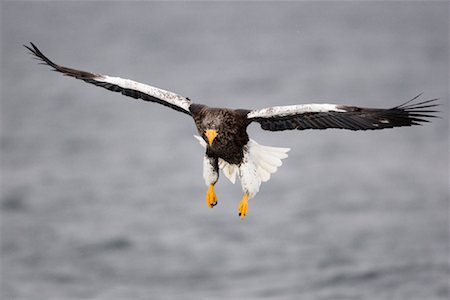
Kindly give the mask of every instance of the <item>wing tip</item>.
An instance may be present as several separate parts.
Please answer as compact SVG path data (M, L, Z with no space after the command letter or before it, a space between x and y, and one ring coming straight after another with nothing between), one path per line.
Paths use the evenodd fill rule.
M48 65L51 67L56 71L60 71L59 69L60 67L59 66L44 55L33 42L29 42L30 46L24 44L23 46L30 51L30 54L34 56L32 57L39 60L44 64Z
M442 103L437 103L435 102L439 100L439 98L434 98L427 100L412 103L425 93L423 92L422 92L417 95L411 99L401 104L394 107L393 109L418 109L432 107L440 106L441 104Z

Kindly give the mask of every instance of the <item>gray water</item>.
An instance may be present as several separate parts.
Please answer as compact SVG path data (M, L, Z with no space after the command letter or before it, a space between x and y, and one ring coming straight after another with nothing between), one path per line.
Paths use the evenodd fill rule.
M319 2L247 3L69 2L2 2L1 7L1 68L2 72L1 117L1 299L417 299L448 299L448 233L449 167L448 150L449 15L447 2ZM251 202L246 220L240 221L236 213L242 190L222 176L217 186L219 204L211 210L206 205L202 169L203 150L194 138L195 129L191 118L156 104L141 102L56 74L29 57L22 44L32 41L57 63L85 70L132 79L177 92L198 102L214 106L251 108L313 102L325 102L374 107L393 107L424 91L423 99L440 97L440 118L424 126L371 132L326 131L264 132L256 124L249 127L250 136L261 144L292 148L289 158Z

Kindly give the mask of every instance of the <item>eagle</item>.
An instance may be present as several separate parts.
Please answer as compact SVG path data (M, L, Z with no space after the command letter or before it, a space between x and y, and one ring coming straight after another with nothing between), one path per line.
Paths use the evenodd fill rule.
M290 149L286 148L263 146L248 137L247 128L253 122L258 122L263 130L274 131L336 128L351 130L378 130L397 127L419 125L436 116L437 98L423 101L417 100L421 94L402 104L391 108L367 108L347 105L331 104L305 104L269 107L260 109L239 109L217 108L193 102L188 98L166 90L131 80L69 68L55 63L45 56L31 41L29 45L24 45L41 64L50 66L53 70L88 83L137 99L161 104L192 117L199 135L195 136L205 149L203 161L203 177L207 187L206 200L208 207L212 208L219 202L214 187L219 178L219 169L233 184L239 178L244 193L238 205L238 216L242 219L246 216L248 209L248 201L257 194L262 182L266 182L282 163Z

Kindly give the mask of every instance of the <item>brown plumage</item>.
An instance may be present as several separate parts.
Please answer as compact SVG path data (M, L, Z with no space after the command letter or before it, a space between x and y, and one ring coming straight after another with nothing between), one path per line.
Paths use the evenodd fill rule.
M207 146L206 154L211 157L221 158L231 164L239 164L242 160L244 146L248 143L249 139L246 129L250 123L246 116L249 111L218 108L213 108L203 105L199 105L191 104L190 108L198 133L208 142L204 134L205 131L209 129L215 129L218 133L212 144Z

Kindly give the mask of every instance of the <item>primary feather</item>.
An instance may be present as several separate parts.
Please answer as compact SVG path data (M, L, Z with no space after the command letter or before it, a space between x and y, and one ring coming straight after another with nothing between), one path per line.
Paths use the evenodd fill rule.
M111 91L123 93L121 94L137 99L141 99L145 101L155 102L164 105L181 112L191 115L189 108L192 102L189 99L172 92L148 85L144 84L128 79L93 73L61 66L48 59L33 43L30 43L31 47L24 45L35 57L53 68L53 70L86 82L98 86L105 88Z
M437 112L432 108L437 106L436 99L413 103L421 94L415 97L404 104L387 109L373 108L365 108L354 106L331 104L312 104L272 107L250 111L247 115L248 120L257 122L261 124L262 129L272 131L290 130L321 129L336 128L354 130L377 130L381 129L405 126L419 125L424 122L429 122L427 118L436 117L431 114Z

